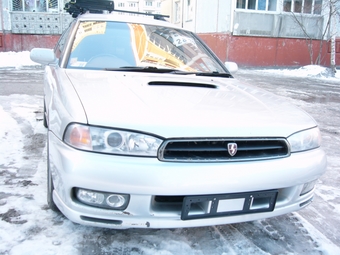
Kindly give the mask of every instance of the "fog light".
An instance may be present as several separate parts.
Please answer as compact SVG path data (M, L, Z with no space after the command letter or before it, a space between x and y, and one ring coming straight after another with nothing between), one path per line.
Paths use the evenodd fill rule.
M107 208L119 210L123 210L126 209L127 205L128 205L130 196L126 194L115 194L84 189L76 188L76 196L79 201L85 204L97 207Z
M126 202L126 200L124 196L116 194L112 195L111 195L106 198L106 202L109 206L117 208L115 207L122 207Z
M89 204L93 204L98 205L103 203L105 197L104 194L88 190L80 189L78 189L77 196L79 200L85 203Z
M302 189L300 195L301 196L308 193L309 192L313 190L315 185L317 181L318 180L313 180L315 181L309 182L304 184Z

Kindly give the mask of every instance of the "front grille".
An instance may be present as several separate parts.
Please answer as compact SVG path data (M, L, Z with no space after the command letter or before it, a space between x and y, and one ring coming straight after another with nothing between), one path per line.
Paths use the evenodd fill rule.
M159 160L171 162L212 162L235 161L242 161L259 160L279 158L290 156L290 151L286 139L280 138L263 138L221 139L217 138L215 139L174 139L165 141L160 147L158 155ZM237 150L236 154L232 156L228 149L228 144L237 144Z

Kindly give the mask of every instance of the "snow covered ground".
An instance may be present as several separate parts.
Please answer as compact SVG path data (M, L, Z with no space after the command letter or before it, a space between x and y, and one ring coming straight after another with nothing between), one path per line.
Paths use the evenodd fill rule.
M29 54L31 53L29 51L25 51L23 52L0 52L0 68L14 68L19 69L23 67L24 66L33 66L40 65L30 60Z
M294 69L269 69L265 72L283 75L301 77L313 77L326 78L330 78L330 73L328 69L324 67L313 65L305 66L300 68ZM18 69L22 68L26 66L34 66L38 65L38 64L30 60L28 50L23 52L0 52L0 68L10 67ZM340 70L337 71L335 79L340 79Z
M332 152L329 156L329 175L320 181L316 200L313 204L302 211L276 218L254 222L202 228L165 230L132 230L120 231L92 228L74 224L64 217L49 210L46 204L46 132L42 124L42 96L16 94L0 95L0 254L98 254L159 254L163 255L178 254L219 254L223 255L234 254L340 254L340 245L333 240L339 240L335 233L339 233L336 225L327 227L330 230L325 233L321 230L327 218L333 217L338 219L340 215L339 153L340 138L338 128L340 124L332 123L327 127L322 127L326 132L324 139ZM326 68L315 66L309 66L297 69L264 69L260 71L267 73L269 78L272 74L294 77L313 77L319 79L334 80L340 87L340 71L334 79L328 77ZM23 67L37 65L29 59L29 52L8 52L0 54L0 70L9 68L42 74L42 70L28 70ZM313 115L315 109L320 112L321 106L300 101L297 103ZM328 104L330 112L340 107L335 101ZM334 122L339 120L339 116L332 116L323 121L324 126L332 119ZM285 89L277 93L288 97L294 93ZM338 135L333 137L328 132L334 132ZM0 76L0 87L4 84Z

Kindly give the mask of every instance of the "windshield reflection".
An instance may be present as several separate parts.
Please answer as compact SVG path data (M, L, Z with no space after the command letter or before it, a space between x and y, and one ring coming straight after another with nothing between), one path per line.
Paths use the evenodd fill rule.
M189 72L217 72L224 73L225 71L221 66L191 33L183 30L171 28L147 25L122 23L118 22L87 22L80 22L73 44L67 67L68 68L79 68L94 69L117 68L128 66L151 66L159 68L166 68L179 70Z

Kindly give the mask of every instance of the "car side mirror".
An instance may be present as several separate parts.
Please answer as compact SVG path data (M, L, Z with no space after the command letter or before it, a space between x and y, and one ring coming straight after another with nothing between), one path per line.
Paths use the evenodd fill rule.
M57 60L57 59L52 49L42 48L35 48L31 50L30 55L30 59L33 61L43 65L51 65L56 64Z
M227 69L228 69L230 73L234 73L238 71L238 65L234 62L225 62L225 65Z

